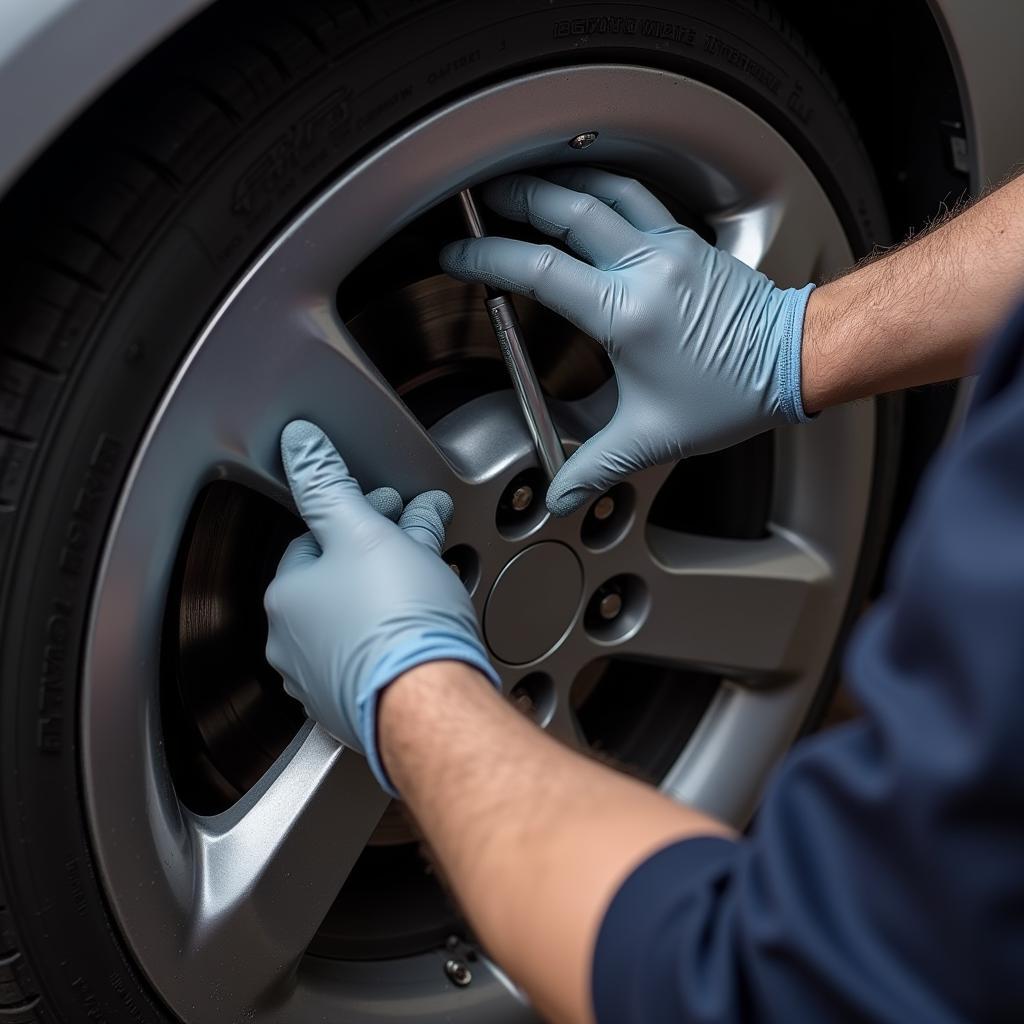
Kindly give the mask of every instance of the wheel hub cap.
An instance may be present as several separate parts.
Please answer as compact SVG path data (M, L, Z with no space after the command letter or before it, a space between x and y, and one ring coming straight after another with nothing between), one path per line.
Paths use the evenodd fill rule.
M489 646L496 657L510 665L521 665L540 659L550 651L570 627L580 605L583 592L583 573L578 559L568 547L556 542L543 542L527 548L509 562L496 580L488 599L484 617L484 631Z

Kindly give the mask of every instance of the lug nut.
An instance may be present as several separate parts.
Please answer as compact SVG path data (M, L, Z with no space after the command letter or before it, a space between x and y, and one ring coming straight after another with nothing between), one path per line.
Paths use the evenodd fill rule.
M444 552L443 559L455 576L471 591L475 588L479 575L479 558L475 550L468 545L458 544Z
M465 963L456 959L448 959L445 964L445 972L449 979L458 987L466 987L472 982L472 973Z
M533 501L534 495L532 487L524 484L516 488L512 495L511 500L512 508L518 512L522 512L529 508Z
M497 503L495 523L499 532L508 540L519 540L536 530L545 520L545 509L542 497L546 484L546 479L539 468L531 467L517 474L505 484Z
M587 148L597 140L599 133L595 131L588 131L578 135L569 141L569 146L577 150L581 150Z
M594 497L580 525L580 536L584 545L594 551L604 551L616 546L634 529L635 523L634 513L636 498L633 486L625 481Z
M508 695L509 703L523 715L536 723L543 725L551 715L554 705L554 685L552 679L544 672L534 672L519 680L511 689Z
M584 616L584 628L590 636L602 643L614 643L619 642L634 634L643 624L649 611L651 602L647 584L640 578L631 574L621 574L608 579L597 588L589 599Z
M598 611L601 618L607 621L611 621L618 617L621 612L623 603L621 594L617 592L608 592L601 599L598 606Z
M528 691L522 687L516 687L512 692L511 697L513 705L521 712L526 715L532 717L536 711L536 705L534 700Z

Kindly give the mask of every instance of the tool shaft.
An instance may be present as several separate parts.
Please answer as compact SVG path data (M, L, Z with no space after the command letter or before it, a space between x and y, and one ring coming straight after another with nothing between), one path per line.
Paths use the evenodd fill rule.
M460 192L459 198L466 224L474 238L479 239L485 237L486 233L474 198L470 190L466 189Z
M523 341L522 330L513 304L507 296L499 295L486 301L486 305L494 332L510 375L512 383L543 469L549 479L553 479L565 461L564 449Z
M549 479L554 477L565 461L564 449L524 343L523 332L512 299L489 288L486 305L493 331L497 340L542 467ZM460 201L467 226L475 238L483 238L486 234L472 194L467 188L460 193Z

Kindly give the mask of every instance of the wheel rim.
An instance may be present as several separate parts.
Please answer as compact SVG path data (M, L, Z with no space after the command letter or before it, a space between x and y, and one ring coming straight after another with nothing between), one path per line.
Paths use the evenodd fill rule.
M569 709L569 687L584 665L607 652L714 669L727 679L662 785L669 794L741 823L755 804L760 782L797 732L822 676L851 588L868 509L874 452L874 413L869 404L830 411L811 427L775 432L776 477L769 535L755 542L689 536L644 523L668 470L657 468L630 480L632 526L611 546L583 543L580 516L556 523L543 517L511 539L495 529L495 511L510 480L533 465L534 455L509 393L484 396L425 430L383 380L337 316L334 288L382 239L463 186L518 168L581 159L565 144L583 130L599 129L601 139L585 157L647 178L707 213L721 246L789 286L849 264L852 256L837 216L811 173L787 143L752 112L716 90L666 72L623 66L594 66L533 74L481 92L421 122L353 168L291 223L234 290L196 342L153 418L119 502L97 585L84 667L82 752L87 814L102 879L127 943L158 992L183 1021L204 1021L213 1006L220 1017L258 1021L351 1020L531 1019L515 990L484 957L473 968L473 984L457 988L445 974L446 949L384 963L324 962L303 953L387 805L359 757L344 750L319 728L306 724L256 785L230 809L212 816L196 815L180 804L166 767L158 702L162 621L175 557L189 511L209 482L231 478L288 505L277 454L279 430L292 417L314 418L337 440L364 487L392 484L406 495L443 485L457 500L449 542L470 547L479 560L474 600L485 619L490 586L517 553L541 541L570 549L580 568L580 596L553 648L538 660L500 666L506 691L541 674L555 683L545 725L568 742L580 742L578 723ZM568 440L584 438L606 419L615 396L604 394L558 406L559 425ZM598 587L619 576L629 581L628 615L603 632L587 616Z

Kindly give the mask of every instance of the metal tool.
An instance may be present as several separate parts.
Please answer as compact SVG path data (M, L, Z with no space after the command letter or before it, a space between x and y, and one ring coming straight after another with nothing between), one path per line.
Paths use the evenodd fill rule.
M523 334L511 297L488 287L486 305L492 327L507 367L522 411L538 454L541 465L549 479L553 479L565 461L564 450L524 344ZM485 232L476 204L470 189L461 192L459 197L467 226L474 238L484 238Z

